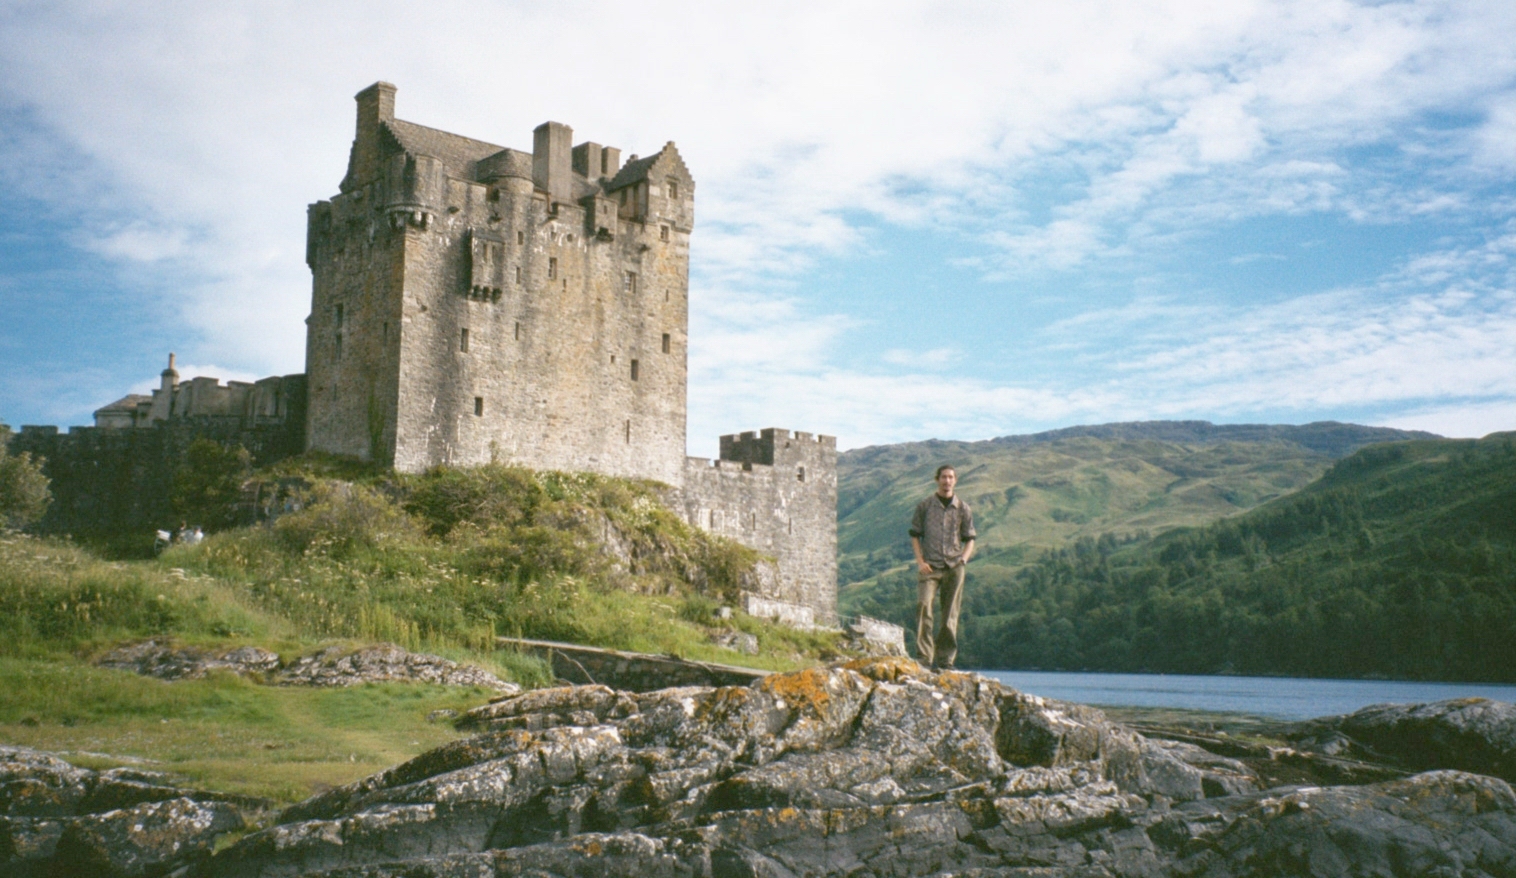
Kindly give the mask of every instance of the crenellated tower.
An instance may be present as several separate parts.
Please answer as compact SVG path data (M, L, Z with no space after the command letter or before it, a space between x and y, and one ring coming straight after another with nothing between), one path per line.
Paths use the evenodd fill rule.
M309 207L307 260L313 273L312 313L308 319L309 447L384 462L408 472L439 464L472 465L496 460L547 469L584 470L680 484L685 456L689 236L693 226L694 181L672 142L651 156L621 162L619 149L590 142L573 145L570 127L550 121L535 129L532 152L510 149L395 119L393 85L377 83L357 95L357 130L339 195Z
M574 140L569 126L547 121L535 129L530 153L395 119L395 86L380 82L358 93L356 135L339 194L308 209L307 261L313 273L312 311L307 320L308 448L379 461L403 471L492 462L656 480L675 488L674 504L692 524L733 537L773 559L770 578L750 595L748 611L800 624L836 622L836 440L774 429L723 438L720 461L686 458L686 415L689 239L694 221L694 182L672 141L653 155L622 160L619 148Z

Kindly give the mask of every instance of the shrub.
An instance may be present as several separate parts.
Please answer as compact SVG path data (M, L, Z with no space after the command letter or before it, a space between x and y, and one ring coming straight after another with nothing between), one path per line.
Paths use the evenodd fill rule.
M11 432L7 426L0 424L0 527L22 528L41 519L51 501L48 480L41 470L42 461L25 452L13 456L8 450Z
M185 463L174 475L170 500L176 512L186 521L213 530L234 526L237 516L236 506L241 494L241 486L251 472L251 456L242 445L225 445L202 437L194 441L187 449Z
M300 511L284 515L276 520L274 529L282 546L291 552L345 558L363 549L373 549L389 543L401 543L418 539L419 533L414 521L392 501L374 488L342 482L320 481L307 492Z

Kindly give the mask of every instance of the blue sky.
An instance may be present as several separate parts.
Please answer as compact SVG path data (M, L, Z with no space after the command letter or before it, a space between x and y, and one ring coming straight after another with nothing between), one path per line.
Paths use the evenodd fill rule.
M310 279L303 263L304 206L336 192L353 132L353 93L379 78L397 84L400 118L523 149L542 120L566 121L583 138L646 154L674 139L697 179L691 294L690 452L711 455L717 434L772 425L836 434L843 448L931 437L974 439L1094 422L1167 418L1294 423L1333 418L1471 437L1516 426L1516 6L1508 3L1185 2L1121 3L426 3L37 3L0 1L0 421L87 424L94 408L152 383L171 349L185 373L244 379L301 371Z

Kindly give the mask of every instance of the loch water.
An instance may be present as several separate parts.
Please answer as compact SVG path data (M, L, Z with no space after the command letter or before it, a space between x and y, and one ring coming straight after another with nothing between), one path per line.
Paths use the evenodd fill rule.
M1429 702L1455 698L1480 697L1516 703L1516 685L1495 684L1223 676L1017 671L983 671L979 672L1026 693L1097 706L1180 708L1293 720L1348 713L1372 704Z

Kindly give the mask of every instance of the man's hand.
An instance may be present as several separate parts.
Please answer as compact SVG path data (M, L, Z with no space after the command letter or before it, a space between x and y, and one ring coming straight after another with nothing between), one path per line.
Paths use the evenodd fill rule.
M918 573L924 575L930 574L932 571L932 567L924 561L918 560L917 565Z

